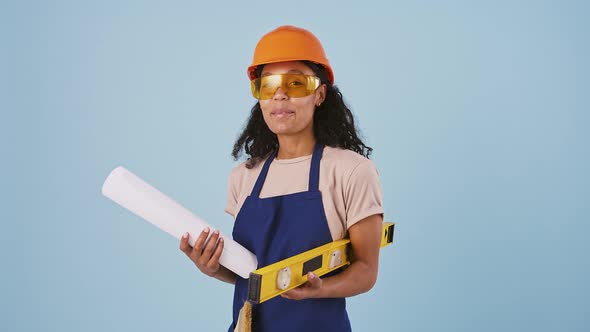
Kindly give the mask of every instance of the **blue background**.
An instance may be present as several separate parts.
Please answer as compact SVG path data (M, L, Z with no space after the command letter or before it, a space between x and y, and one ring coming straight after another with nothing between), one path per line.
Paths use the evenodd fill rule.
M245 71L258 38L277 26L290 23L310 29L322 40L335 72L336 81L353 111L382 178L386 219L397 223L396 244L382 250L378 284L368 293L349 299L349 312L355 331L586 331L590 330L589 187L589 4L583 1L420 1L296 2L98 1L3 1L0 8L1 203L0 331L223 331L230 321L232 286L203 276L179 250L176 240L100 195L101 184L114 166L123 165L229 235L233 219L224 213L228 172L235 164L229 153L253 103Z

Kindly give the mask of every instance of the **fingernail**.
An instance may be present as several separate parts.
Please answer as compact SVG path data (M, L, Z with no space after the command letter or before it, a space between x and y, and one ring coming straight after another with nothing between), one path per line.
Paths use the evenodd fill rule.
M220 233L218 232L220 231L216 230L214 232L216 235Z
M311 273L310 274L309 278L312 279L314 279L316 277L315 274Z
M189 235L188 232L185 232L182 236L183 239L186 239L188 236Z
M209 233L210 230L209 227L206 227L204 230L205 233Z
M223 238L220 238L219 241L222 242L223 242Z

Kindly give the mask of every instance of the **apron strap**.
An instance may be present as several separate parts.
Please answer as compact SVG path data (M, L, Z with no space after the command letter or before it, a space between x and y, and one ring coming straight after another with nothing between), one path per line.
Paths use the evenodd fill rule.
M309 180L308 191L319 191L319 179L320 161L322 157L323 151L323 145L316 142L313 153L311 163Z
M251 196L258 198L259 198L261 190L263 185L271 163L274 159L277 153L277 150L274 150L269 156L265 162L259 176L258 177L254 187L251 193Z

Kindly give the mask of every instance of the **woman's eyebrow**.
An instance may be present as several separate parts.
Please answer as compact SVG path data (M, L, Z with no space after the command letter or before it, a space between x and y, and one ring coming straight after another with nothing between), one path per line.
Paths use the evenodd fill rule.
M286 73L293 74L305 74L302 71L294 69L290 70ZM272 75L274 74L270 72L266 72L261 75L262 76L267 76Z

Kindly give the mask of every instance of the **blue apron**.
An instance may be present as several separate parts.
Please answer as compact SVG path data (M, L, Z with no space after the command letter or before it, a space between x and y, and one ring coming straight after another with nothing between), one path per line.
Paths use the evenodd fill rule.
M270 166L276 155L276 150L268 157L253 188L251 195L247 197L236 218L232 234L233 239L255 254L258 260L258 269L289 257L333 241L324 211L321 194L318 188L320 163L323 147L316 143L311 162L308 191L260 199L260 193ZM253 305L252 330L257 332L270 331L292 332L311 331L351 331L344 298L333 298L290 300L278 296L261 304ZM234 292L233 307L233 322L228 331L233 331L238 318L239 311L247 298L248 280L237 276Z

